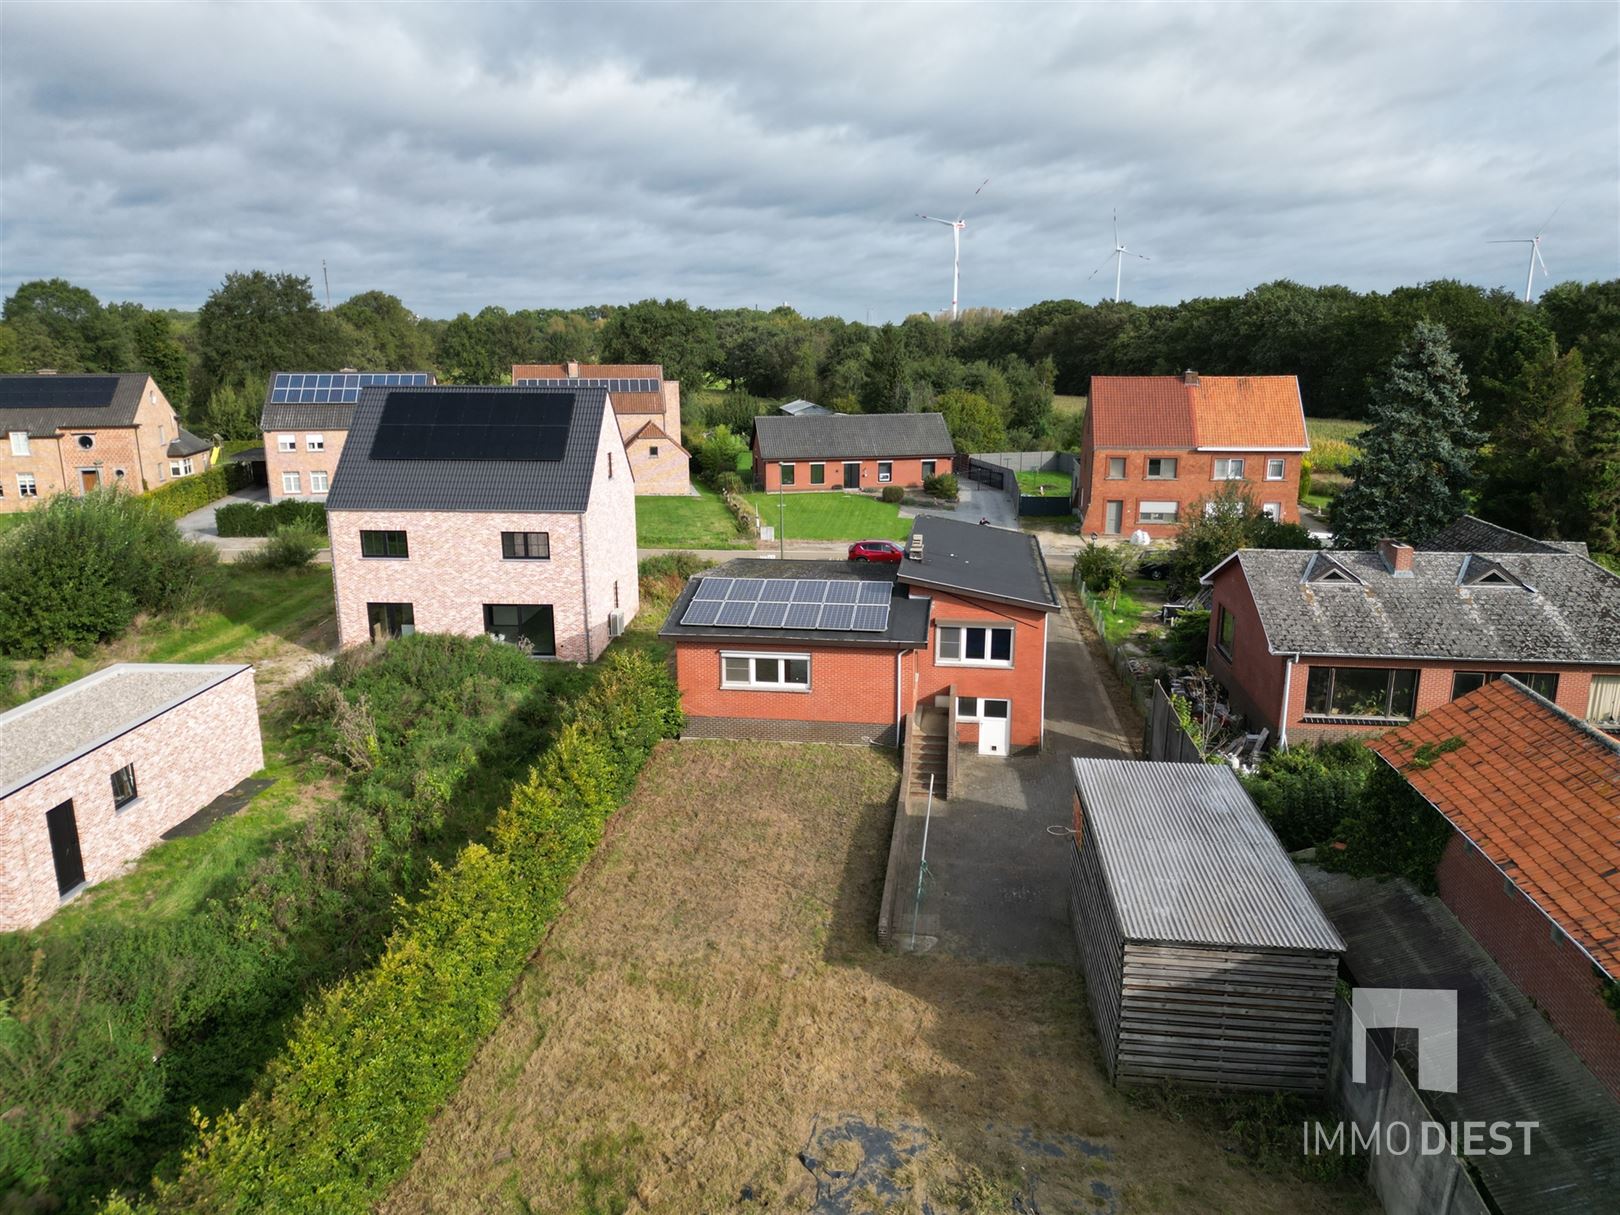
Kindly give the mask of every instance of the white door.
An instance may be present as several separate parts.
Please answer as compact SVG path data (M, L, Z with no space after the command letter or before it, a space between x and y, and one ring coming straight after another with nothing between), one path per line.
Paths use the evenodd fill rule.
M983 755L1007 756L1009 719L1005 717L986 717L980 720L979 731L978 753Z

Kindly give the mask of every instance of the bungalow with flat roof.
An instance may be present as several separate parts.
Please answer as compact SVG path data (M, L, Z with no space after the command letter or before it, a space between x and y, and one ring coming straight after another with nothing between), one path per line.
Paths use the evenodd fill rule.
M815 491L839 489L880 489L888 485L919 489L927 477L951 472L955 446L941 413L874 414L802 413L797 416L763 416L756 418L753 445L753 476L755 484L768 491Z
M238 665L116 664L0 715L0 932L28 928L43 921L86 887L114 876L169 831L262 767L263 760L252 666Z
M275 373L271 378L261 416L269 496L272 502L290 498L325 501L330 490L331 475L340 460L360 391L369 386L421 386L435 383L433 374L417 372L359 372L350 370L332 373Z
M1386 541L1376 551L1240 550L1214 567L1200 581L1211 590L1212 605L1206 665L1255 728L1263 724L1281 744L1387 730L1505 675L1512 674L1570 713L1603 728L1620 728L1620 578L1580 553L1549 545L1545 551L1437 551Z
M187 431L150 374L68 374L0 375L0 514L23 510L40 500L62 493L80 496L97 488L120 486L141 494L176 479L205 470L211 462L213 443Z
M597 387L608 391L621 431L638 495L685 495L690 493L689 454L682 444L680 382L665 379L663 365L587 365L571 363L513 365L513 386L546 388Z
M635 615L639 604L634 487L609 393L602 388L372 387L362 389L327 502L340 642L344 646L417 631L488 635L531 648L535 656L592 662Z
M927 516L916 519L905 559L898 564L741 558L693 577L678 597L660 633L672 643L689 736L897 744L906 718L919 708L948 717L953 699L958 741L993 755L1040 749L1043 734L1048 616L1061 609L1036 540L1019 532Z
M1369 746L1454 828L1436 871L1439 897L1616 1098L1620 1100L1620 1021L1607 999L1620 999L1620 745L1511 677L1492 682L1370 742Z

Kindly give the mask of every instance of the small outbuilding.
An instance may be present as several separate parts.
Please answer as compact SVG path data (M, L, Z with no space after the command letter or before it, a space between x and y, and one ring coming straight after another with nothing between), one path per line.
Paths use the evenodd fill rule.
M1113 1082L1124 1085L1169 1081L1225 1089L1316 1091L1326 1084L1333 1029L1335 986L1343 941L1319 908L1273 833L1228 767L1205 764L1073 760L1076 795L1070 881L1071 920L1105 1064Z
M0 932L36 926L84 888L115 875L168 832L264 765L252 667L246 665L116 664L0 715Z

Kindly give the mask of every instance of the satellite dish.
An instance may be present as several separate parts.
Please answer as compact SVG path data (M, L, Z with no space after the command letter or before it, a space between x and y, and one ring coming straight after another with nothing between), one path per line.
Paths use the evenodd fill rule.
M1130 543L1135 546L1145 548L1151 543L1151 537L1143 530L1137 529L1130 535Z

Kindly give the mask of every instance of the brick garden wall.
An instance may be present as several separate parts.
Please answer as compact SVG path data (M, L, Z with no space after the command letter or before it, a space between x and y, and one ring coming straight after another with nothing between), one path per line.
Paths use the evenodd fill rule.
M87 886L118 875L167 831L264 766L252 669L247 669L0 800L0 931L31 927L52 915L60 904L45 814L64 801L73 800ZM134 763L138 798L121 810L114 807L110 781L113 771Z
M1541 1011L1552 1025L1616 1098L1620 1100L1620 1022L1597 994L1597 979L1591 963L1572 942L1555 934L1548 918L1517 888L1506 885L1503 875L1459 833L1448 844L1437 872L1440 897L1510 979Z

